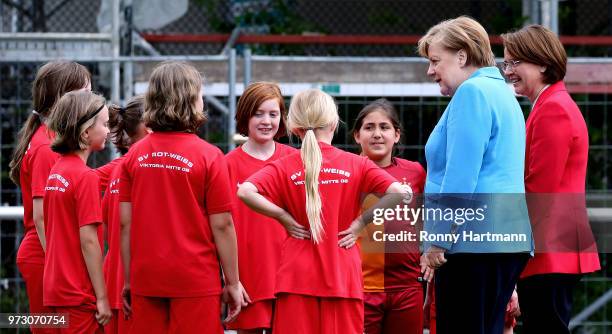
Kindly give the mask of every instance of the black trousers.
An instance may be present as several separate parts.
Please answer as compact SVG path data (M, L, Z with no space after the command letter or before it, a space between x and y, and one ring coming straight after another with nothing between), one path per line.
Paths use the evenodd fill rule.
M522 315L523 325L522 333L528 334L533 333L570 334L568 327L570 319L573 301L573 290L582 277L580 274L543 274L528 277L519 281L518 286L519 301Z
M529 254L523 253L499 254L471 254L464 253L445 255L448 261L436 271L435 278L436 316L437 334L459 333L480 334L503 334L505 310L520 275L529 258Z

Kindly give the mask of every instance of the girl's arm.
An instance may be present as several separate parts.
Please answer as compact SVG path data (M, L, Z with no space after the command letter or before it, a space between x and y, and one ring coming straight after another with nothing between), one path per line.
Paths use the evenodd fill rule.
M211 214L209 217L210 224L213 234L214 239L219 255L225 278L226 284L231 285L239 284L238 264L237 257L237 243L235 231L232 218L230 212L223 212L225 213Z
M338 235L343 237L337 242L340 247L350 248L355 244L363 228L373 220L375 212L382 209L392 208L399 204L404 200L412 201L413 196L411 188L398 182L393 182L387 189L384 195L376 204L369 208L354 220L347 230L341 231Z
M33 218L35 225L36 231L42 247L43 251L47 252L46 251L46 241L44 225L44 218L43 201L43 197L36 197L32 199L33 203Z
M286 211L282 208L273 203L260 194L256 186L249 182L244 182L239 187L237 194L238 196L248 207L257 212L275 219L281 223L292 237L300 239L310 239L310 231L303 226L296 222L294 218Z
M246 306L251 300L239 281L238 261L237 252L237 239L231 214L227 212L215 214L209 215L209 220L215 242L224 274L226 284L224 288L223 297L230 305L230 311L225 321L229 322L235 319L242 307Z
M80 240L82 253L96 296L96 305L97 309L96 318L101 325L105 325L109 322L112 315L107 295L103 274L102 255L97 233L97 226L93 224L90 224L80 227Z

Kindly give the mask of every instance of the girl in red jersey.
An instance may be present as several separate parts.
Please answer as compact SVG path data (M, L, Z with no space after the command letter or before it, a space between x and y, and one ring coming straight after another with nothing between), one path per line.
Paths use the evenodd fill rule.
M282 243L286 237L284 229L272 219L252 211L234 196L233 218L236 225L240 278L253 303L242 309L235 322L228 324L228 329L237 329L239 334L262 333L265 328L268 334L272 324L274 305L274 290ZM297 151L289 146L278 143L274 140L286 134L285 120L286 114L284 101L278 84L265 82L259 82L249 85L238 101L236 117L237 123L237 132L249 138L244 144L226 155L231 185L238 185L267 164L295 151Z
M387 242L377 241L374 233L378 231L389 233L409 232L418 233L416 226L409 221L388 221L381 226L369 225L366 229L361 241L362 266L364 278L365 334L396 333L422 333L423 325L423 289L420 279L421 274L419 245L418 241L412 242ZM394 145L400 141L401 127L397 113L392 104L385 99L379 99L369 104L361 110L355 121L352 132L355 140L361 147L362 154L367 157L401 183L410 185L415 193L423 193L426 172L419 163L393 157Z
M199 138L195 132L205 120L201 91L202 81L200 74L193 66L180 62L164 62L153 70L145 97L144 122L153 132L132 146L121 164L120 191L119 195L121 215L122 255L125 279L123 296L126 314L133 313L132 333L222 333L221 315L221 294L230 304L230 312L227 321L232 320L249 299L239 280L236 239L231 215L232 199L228 171L223 154L218 148ZM222 289L219 260L225 277L225 285Z
M91 152L103 150L108 132L108 111L103 97L86 91L68 93L61 98L54 107L49 120L49 128L56 133L56 137L50 148L61 155L51 170L45 189L44 206L45 231L47 250L45 259L43 293L45 306L51 307L53 312L68 314L68 327L59 331L67 333L102 333L102 326L110 321L111 314L103 275L101 242L98 231L102 218L97 174L85 164Z
M332 97L319 90L311 89L300 92L293 97L288 114L288 129L303 140L300 152L292 153L269 164L248 179L239 187L238 195L249 207L281 222L292 237L283 242L275 290L277 298L273 326L276 334L363 333L363 288L359 250L354 245L358 234L365 224L359 215L360 197L363 193L404 192L402 186L368 159L334 148L331 144L339 119L336 106Z
M144 107L144 95L139 95L132 98L124 108L113 105L109 107L109 123L111 130L111 138L116 148L122 156L116 159L117 163L110 175L108 184L102 202L103 218L106 225L106 237L108 249L104 262L104 274L113 316L110 322L105 328L106 334L130 333L131 318L126 317L122 309L122 302L121 293L124 281L123 264L120 254L120 225L119 202L119 184L121 169L119 165L131 145L146 136L148 132L142 119Z
M47 127L47 118L54 103L67 92L81 89L90 90L90 72L83 66L74 62L60 61L54 61L43 65L38 71L32 87L33 107L34 109L19 133L16 147L10 165L10 177L21 189L23 200L25 233L17 254L17 265L26 284L26 291L29 299L30 313L47 313L51 310L43 305L43 277L45 241L43 211L43 202L44 190L50 170L60 156L49 148L54 135ZM33 334L54 332L50 329L31 328Z

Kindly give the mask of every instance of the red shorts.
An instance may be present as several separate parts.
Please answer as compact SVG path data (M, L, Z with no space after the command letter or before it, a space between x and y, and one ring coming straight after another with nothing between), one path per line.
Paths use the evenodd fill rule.
M223 330L221 322L221 297L218 295L202 297L166 298L139 296L132 294L132 322L131 333L144 333L151 334L158 333L162 334L169 333L201 333L222 334Z
M418 334L422 334L423 330L423 307L424 297L423 290L420 286L396 292L366 292L364 295L364 320L365 334L390 334L395 333Z
M96 320L95 316L97 309L95 304L86 304L86 305L62 307L56 307L58 306L51 307L52 313L63 313L68 314L68 328L59 328L59 333L64 334L103 334L104 332L103 328Z
M109 323L104 327L104 334L125 334L130 333L130 329L132 321L131 317L126 320L125 315L122 309L112 309L113 314L111 319Z
M280 294L277 299L275 307L273 326L274 333L281 334L363 334L363 301L358 299L336 298L331 298L292 294Z
M43 264L23 263L17 263L20 272L26 284L26 291L28 296L30 311L30 313L52 313L51 308L43 306L43 278L44 266ZM48 328L31 328L32 334L38 334L57 333L58 329Z
M235 330L239 329L243 330L260 329L264 329L271 328L274 310L274 306L275 300L271 299L267 300L261 300L242 308L236 320L226 325L227 329L231 329Z

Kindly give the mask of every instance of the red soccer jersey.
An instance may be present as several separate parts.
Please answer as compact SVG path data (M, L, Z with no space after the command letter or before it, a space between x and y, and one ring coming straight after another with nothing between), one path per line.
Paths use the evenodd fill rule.
M104 274L110 306L118 309L122 307L122 302L121 293L124 283L124 276L123 263L121 259L121 254L120 241L121 239L119 199L119 181L121 173L120 163L125 158L121 157L112 161L116 167L108 176L108 184L102 202L103 220L107 227L107 235L108 251L104 260Z
M411 232L418 236L418 225L410 221L389 221L380 226L368 225L364 238L369 238L361 241L362 251L362 266L364 277L364 287L366 292L391 292L405 289L409 287L422 286L418 279L420 275L420 258L418 238L413 242L403 241L384 242L372 240L374 231L380 230L387 234L396 234L404 232ZM383 168L399 182L410 185L415 195L422 194L427 173L419 163L397 158L393 158L391 165ZM416 203L419 196L416 196L412 206Z
M319 143L322 153L323 161L319 181L319 191L322 203L322 218L324 233L320 243L316 244L311 240L302 240L294 238L287 238L282 247L280 264L277 274L276 293L286 293L301 294L322 297L363 298L363 282L362 278L360 252L358 247L342 248L338 246L338 233L348 228L352 222L359 214L361 197L366 193L383 193L395 180L386 172L378 167L369 159L345 152L325 143ZM268 165L247 180L255 185L260 193L290 213L302 225L309 227L305 207L304 170L299 151L295 152Z
M193 297L220 294L221 286L217 252L209 222L208 215L232 211L232 199L227 166L222 151L193 134L174 132L154 132L133 145L121 165L120 202L132 202L131 247L131 287L134 294L155 297Z
M98 185L99 179L95 172L87 166L81 158L75 155L70 154L62 156L52 168L45 188L44 207L45 233L47 244L47 250L44 269L43 294L44 306L75 306L83 304L95 303L96 299L81 249L80 234L80 227L90 224L99 224L102 220Z
M20 171L20 180L24 211L24 237L19 248L17 255L17 263L23 263L44 264L44 260L45 256L37 234L33 217L33 198L39 198L44 196L44 191L49 173L55 162L59 159L59 155L50 149L50 143L53 135L43 123L37 130L32 137L31 141L22 161Z
M106 164L95 169L96 172L99 178L100 191L103 192L108 189L107 188L111 178L111 174L116 170L116 166L121 162L122 158L117 158L112 160Z
M283 227L278 221L257 213L250 209L236 197L236 191L233 192L234 207L232 213L237 236L240 277L242 283L253 302L261 300L274 298L274 290L277 271L280 259L280 248L287 235ZM227 154L226 159L228 165L231 185L235 185L235 191L239 184L244 182L247 178L261 169L269 163L298 150L286 145L275 143L275 153L267 160L259 160L246 153L240 147Z

